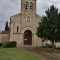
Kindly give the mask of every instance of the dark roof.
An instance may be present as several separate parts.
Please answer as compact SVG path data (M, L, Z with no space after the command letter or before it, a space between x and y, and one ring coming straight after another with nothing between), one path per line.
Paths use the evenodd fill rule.
M2 31L1 34L9 34L9 31Z

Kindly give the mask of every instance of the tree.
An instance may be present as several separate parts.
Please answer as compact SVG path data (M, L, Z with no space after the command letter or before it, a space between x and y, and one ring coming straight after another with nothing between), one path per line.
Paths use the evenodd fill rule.
M55 8L53 4L52 6L49 7L51 8L47 8L49 9L45 11L46 15L44 17L43 15L40 23L39 21L39 26L37 28L37 33L38 37L42 38L43 39L47 39L51 41L52 41L52 49L54 49L54 42L60 40L60 13L58 13L58 9L56 7Z
M9 31L8 21L7 20L5 27L5 31Z

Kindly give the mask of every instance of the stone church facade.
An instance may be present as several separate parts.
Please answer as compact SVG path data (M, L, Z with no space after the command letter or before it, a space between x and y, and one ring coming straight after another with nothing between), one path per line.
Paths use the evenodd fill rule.
M17 44L22 46L25 45L39 46L43 45L42 44L42 40L41 39L37 37L36 33L38 25L38 21L40 21L41 17L40 16L36 14L36 0L21 0L21 13L15 15L10 17L10 41L17 41Z
M40 22L41 21L41 17L39 15L36 14L36 0L21 0L21 13L15 15L10 17L10 30L9 33L6 33L6 32L5 33L3 32L0 34L0 41L2 41L5 42L5 40L7 41L16 41L17 42L17 46L25 46L25 45L30 45L30 46L42 46L42 39L38 38L38 36L36 35L37 27L38 27L38 22ZM46 44L46 41L43 43L44 46ZM2 39L4 37L4 39ZM6 39L5 39L6 38ZM5 40L4 39L5 39Z

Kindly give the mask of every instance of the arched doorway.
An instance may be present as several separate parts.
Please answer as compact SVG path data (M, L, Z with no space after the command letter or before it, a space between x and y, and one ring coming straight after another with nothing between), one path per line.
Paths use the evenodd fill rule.
M24 33L24 45L32 45L32 32L30 30L26 30Z

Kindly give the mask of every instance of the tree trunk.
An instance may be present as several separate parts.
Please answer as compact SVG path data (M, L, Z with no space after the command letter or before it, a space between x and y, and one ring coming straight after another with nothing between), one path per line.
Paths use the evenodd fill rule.
M54 40L52 40L52 52L54 49Z

